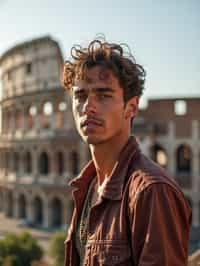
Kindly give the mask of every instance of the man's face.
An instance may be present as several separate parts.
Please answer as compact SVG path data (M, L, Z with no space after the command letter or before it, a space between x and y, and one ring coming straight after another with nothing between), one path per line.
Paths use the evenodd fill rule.
M123 91L119 84L118 80L110 70L106 70L99 66L95 66L87 70L85 80L76 80L72 93L72 102L74 119L79 133L86 143L96 145L112 140L116 139L116 143L123 136L129 132L131 115L128 115L127 107L124 102L123 95Z

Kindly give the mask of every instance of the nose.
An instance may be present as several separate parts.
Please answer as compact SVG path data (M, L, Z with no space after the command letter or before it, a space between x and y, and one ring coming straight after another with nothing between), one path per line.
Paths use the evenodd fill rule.
M92 95L88 95L88 96L83 106L83 113L86 114L94 114L96 111L96 106L94 97Z

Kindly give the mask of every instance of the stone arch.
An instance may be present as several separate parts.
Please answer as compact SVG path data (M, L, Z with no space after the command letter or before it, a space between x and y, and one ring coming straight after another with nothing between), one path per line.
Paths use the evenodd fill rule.
M58 102L55 105L55 116L56 118L55 123L55 127L59 129L60 128L64 128L65 122L65 117L67 105L66 102L62 101Z
M40 174L44 175L48 175L49 173L49 157L47 153L48 152L42 152L39 157L39 170Z
M12 119L12 114L10 110L7 112L7 125L6 132L10 132L12 128L11 129L12 125L11 123Z
M79 170L79 156L77 152L76 151L72 151L70 155L71 167L71 172L73 175L77 175Z
M12 191L8 191L7 194L7 214L6 212L7 216L12 217L13 217L13 206L14 202L13 197L13 192Z
M5 108L2 108L2 132L3 134L6 133L7 127L7 112Z
M24 194L20 194L18 200L19 214L19 218L25 218L27 217L27 213L26 212L27 206L26 199Z
M27 129L32 129L34 126L34 116L32 110L33 107L30 105L25 109L25 113L26 125Z
M21 110L17 109L16 108L15 115L15 124L16 130L18 130L22 128L22 114Z
M53 103L50 101L45 101L40 105L39 112L39 117L41 128L45 129L49 129L51 127L50 123L50 119L53 113Z
M50 218L51 220L51 226L54 227L60 227L62 224L63 210L63 206L62 202L58 197L54 197L51 201L50 206L51 214Z
M56 151L56 159L57 171L59 175L62 175L64 172L64 155L62 151L58 151L57 153Z
M30 174L32 171L32 156L30 151L26 151L24 154L24 171L26 174Z
M43 219L44 219L43 215L43 211L44 207L43 208L43 203L42 199L38 196L36 196L33 201L33 220L34 224L41 226L43 223Z
M9 162L10 158L9 153L7 150L5 153L5 170L7 174L9 170Z
M167 167L168 158L167 153L164 147L157 143L155 143L155 144L151 146L151 158L156 162L163 167Z
M187 174L191 174L192 168L192 152L190 146L186 144L182 144L178 146L176 152L176 167L177 173Z
M14 172L17 174L19 171L20 158L19 153L15 151L13 154L13 164Z

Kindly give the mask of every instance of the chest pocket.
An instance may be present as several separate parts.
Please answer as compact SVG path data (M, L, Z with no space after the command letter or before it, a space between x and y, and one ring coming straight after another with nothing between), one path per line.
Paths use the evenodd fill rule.
M91 252L91 266L128 266L133 265L131 262L131 255L129 246L122 241L105 241L102 243L98 241L100 243L97 243L93 244L91 248L94 252Z

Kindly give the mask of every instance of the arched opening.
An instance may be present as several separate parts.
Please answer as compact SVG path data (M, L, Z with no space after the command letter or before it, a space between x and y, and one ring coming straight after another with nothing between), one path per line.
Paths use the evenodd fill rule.
M9 170L9 152L6 151L5 154L5 173L7 174Z
M35 106L29 106L26 111L26 119L27 127L28 129L32 129L34 126L34 118L37 114L37 110Z
M34 200L33 204L34 208L34 223L37 225L41 226L43 223L43 204L41 199L39 198L41 197L36 197Z
M19 203L19 218L24 218L22 219L26 218L27 214L26 216L26 200L24 195L23 194L19 196L18 205Z
M53 104L50 102L46 102L41 106L40 115L40 120L41 128L45 129L49 129L51 125L50 124L50 117L52 116L53 112Z
M62 224L62 205L61 200L57 199L59 198L55 198L52 200L51 207L51 213L52 211L51 215L52 219L51 218L52 223L51 223L53 227L60 227Z
M39 170L40 174L45 175L47 175L49 172L49 160L48 156L46 152L42 152L39 157Z
M4 200L2 191L0 191L0 211L3 211L3 208Z
M56 156L57 154L57 164L58 174L61 175L64 173L64 157L62 152L57 152Z
M65 118L66 110L67 106L66 102L61 102L55 106L55 112L56 120L55 124L56 128L64 128Z
M20 110L16 110L15 117L15 122L16 130L23 128L22 127L22 116Z
M16 152L14 152L13 157L14 162L13 163L14 172L17 174L19 171L19 154Z
M72 152L70 157L71 157L72 174L75 175L79 174L78 173L79 167L79 157L76 151L74 151Z
M10 132L12 128L12 116L11 112L8 111L7 114L7 124L8 128L7 126L7 132Z
M162 146L158 144L154 144L151 148L151 158L157 163L161 166L163 167L167 167L167 165L168 159L167 154L165 150Z
M28 151L27 151L24 156L24 169L25 173L30 174L32 171L32 157L30 152Z
M192 185L191 170L192 172L192 156L190 147L187 145L183 144L178 147L176 153L176 177L177 181L181 187L186 188L190 188Z
M177 171L178 173L189 174L191 173L191 168L192 156L190 147L188 145L182 144L184 145L180 145L177 149L176 157L177 167Z
M7 205L8 203L7 207L8 205L7 212L7 216L12 217L13 215L13 194L10 190L7 195Z

